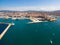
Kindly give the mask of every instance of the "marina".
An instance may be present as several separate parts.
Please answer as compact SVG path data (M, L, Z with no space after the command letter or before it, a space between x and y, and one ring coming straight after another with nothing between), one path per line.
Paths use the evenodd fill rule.
M60 0L0 0L0 45L60 45Z
M8 27L10 27L5 33L4 36L2 36L2 38L0 39L0 44L3 45L5 44L5 45L24 45L25 44L25 45L29 45L30 44L30 45L33 45L33 44L36 45L37 44L38 45L38 44L41 44L41 45L57 45L60 44L59 41L60 38L57 37L60 37L59 33L60 34L60 26L59 26L60 19L59 20L53 21L53 22L47 21L47 22L43 22L43 23L32 23L32 24L27 24L28 22L32 22L30 19L25 19L23 20L22 18L21 20L12 20L12 19L6 19L5 21L4 19L0 19L0 22L3 22L4 23L4 22L6 23L6 22L10 22L11 23L13 21L13 23L12 23L14 26L10 27L11 26L11 24ZM0 36L1 37L1 35ZM4 31L3 31L4 32ZM2 33L1 33L2 34ZM22 44L23 43L23 44Z
M4 36L4 35L11 26L11 25L15 25L15 23L11 23L9 22L9 23L6 22L6 23L4 21L9 20L10 18L11 22L13 22L13 19L15 22L16 20L24 20L27 19L27 20L31 20L30 22L27 22L27 24L34 24L34 23L49 22L49 21L56 21L56 18L55 17L51 17L51 16L44 16L44 17L42 16L43 18L39 17L39 18L33 17L31 16L28 19L27 17L24 17L24 18L23 17L19 17L19 16L15 15L11 17L8 16L6 17L5 16L0 19L3 19L4 21L3 22L0 22L0 25L1 25L0 28L2 29L0 30L0 39L2 39L3 36ZM18 17L20 18L18 19ZM4 28L1 28L4 27ZM48 20L50 20L48 21ZM1 26L3 26L1 27ZM23 23L23 22L22 22Z

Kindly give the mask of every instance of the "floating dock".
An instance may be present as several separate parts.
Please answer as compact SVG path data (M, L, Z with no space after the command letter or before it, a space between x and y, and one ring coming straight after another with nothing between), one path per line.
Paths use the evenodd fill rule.
M2 39L2 38L7 31L10 27L11 26L15 24L13 23L6 23L2 22L4 23L0 22L0 24L8 24L8 26L2 31L0 35L0 39Z

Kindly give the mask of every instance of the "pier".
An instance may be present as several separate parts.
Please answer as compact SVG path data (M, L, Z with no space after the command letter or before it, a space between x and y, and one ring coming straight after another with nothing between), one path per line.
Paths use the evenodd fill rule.
M35 23L44 22L48 22L46 21L41 21L44 19L40 18L34 18L30 17L30 20L33 21L28 23Z
M28 23L33 23L44 22L51 21L55 21L56 19L57 18L47 15L46 14L43 18L39 17L40 18L30 17L30 20L33 21Z
M2 38L7 31L10 27L11 26L15 24L13 23L6 23L4 23L9 25L3 30L3 31L0 35L0 39L2 39ZM5 24L1 22L0 22L0 24Z

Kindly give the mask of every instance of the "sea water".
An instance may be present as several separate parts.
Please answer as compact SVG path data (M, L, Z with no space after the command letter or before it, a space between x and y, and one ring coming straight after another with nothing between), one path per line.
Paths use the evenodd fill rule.
M0 34L5 30L8 25L9 24L0 24Z
M49 22L45 22L35 23L29 24L27 23L32 21L31 20L25 19L16 20L8 19L0 19L0 22L10 22L11 24L11 22L15 23L15 25L10 27L9 29L4 36L0 41L0 45L60 45L60 19L55 20L57 21Z

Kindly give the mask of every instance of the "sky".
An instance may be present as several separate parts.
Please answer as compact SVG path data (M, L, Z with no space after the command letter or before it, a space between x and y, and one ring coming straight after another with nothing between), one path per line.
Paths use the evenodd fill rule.
M0 0L0 10L11 10L20 11L33 10L37 10L37 11L41 10L48 11L56 10L60 10L60 0Z

